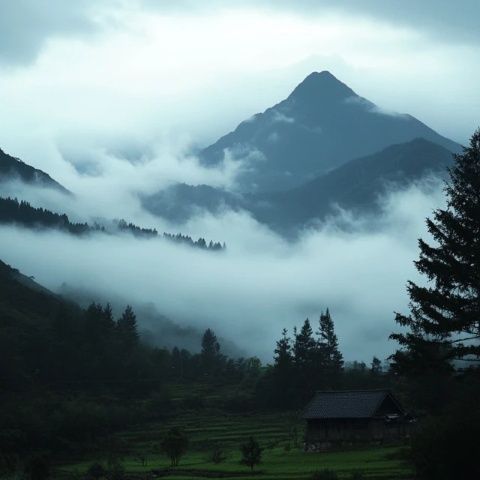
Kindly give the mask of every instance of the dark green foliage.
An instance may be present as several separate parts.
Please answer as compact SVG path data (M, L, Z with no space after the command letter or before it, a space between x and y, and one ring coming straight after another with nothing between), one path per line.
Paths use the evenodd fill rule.
M37 456L32 457L26 464L25 471L26 475L29 480L47 480L50 476L50 464L48 460L45 456Z
M181 428L175 427L169 430L163 439L161 443L161 447L163 452L170 458L172 467L178 466L181 458L186 452L188 447L188 439L184 432Z
M203 366L205 373L209 374L213 374L217 368L220 360L220 345L215 334L211 329L207 329L204 333L202 340L201 347L201 358Z
M313 337L313 331L308 318L304 321L305 322L298 333L295 329L294 336L293 352L295 365L298 370L306 371L310 369L314 361L316 341Z
M318 471L313 474L311 478L311 480L337 480L338 476L336 472L332 470L327 469L323 469L325 470Z
M242 455L241 463L248 466L252 472L255 466L261 463L262 453L263 449L262 449L257 441L251 436L248 441L240 446L240 450Z
M480 411L477 399L469 402L471 408L461 411L449 411L449 415L441 415L426 421L412 441L412 460L417 473L417 478L424 480L468 480L480 477L480 444L478 440L480 436Z
M207 329L204 333L201 346L202 347L201 354L204 359L213 359L219 354L220 350L220 346L218 342L217 337L211 329Z
M313 336L313 330L307 318L299 332L294 331L294 338L293 349L295 372L295 387L296 395L301 403L306 402L316 389L315 385L317 382L313 379L319 375L319 364L322 359L320 358L321 352L317 347L317 343Z
M98 480L105 476L107 472L103 465L99 463L98 463L91 464L86 473L86 476L88 480Z
M131 306L129 304L123 313L121 317L117 322L116 326L122 343L124 344L126 348L130 349L137 345L139 337L138 333L137 326L136 316Z
M323 388L334 388L340 386L343 380L343 359L338 346L338 340L334 330L333 320L328 309L320 315L319 329L315 337L309 319L305 320L300 330L294 329L294 337L293 342L288 336L287 331L283 329L281 339L277 341L273 366L259 385L259 397L267 396L267 404L282 408L301 407L309 400L316 390Z
M327 373L329 375L333 378L341 372L343 365L343 357L339 349L337 337L334 330L334 324L328 308L327 308L326 312L321 314L319 322L320 326L319 335L319 344L323 362L324 362Z
M390 336L399 342L401 348L393 356L395 372L400 374L406 383L414 404L430 414L420 427L412 443L412 456L418 478L426 480L467 479L480 477L478 460L480 453L478 439L480 432L479 384L480 334L479 324L480 312L480 160L480 129L472 137L468 148L460 155L455 155L455 163L450 172L450 181L446 186L447 208L435 211L432 219L427 219L427 227L434 240L433 246L420 239L420 257L416 264L417 269L430 282L424 287L409 281L408 290L411 302L409 315L397 314L396 320L405 331Z
M462 362L462 367L480 359L480 333L478 320L480 316L480 291L478 287L480 280L480 129L472 137L468 148L460 155L455 155L455 163L450 172L450 180L446 188L447 208L435 210L433 219L427 219L427 227L434 240L432 245L419 239L420 257L415 263L418 271L430 282L424 287L409 281L408 290L410 298L410 315L397 314L396 321L407 331L391 335L403 347L394 356L396 370L414 375L428 371L434 374L448 374L455 362Z
M277 341L274 353L274 367L272 373L272 381L273 385L272 392L272 398L276 399L275 404L279 407L284 408L288 408L292 405L293 397L293 387L292 378L294 374L294 358L292 350L291 340L287 334L287 330L283 329L281 339Z

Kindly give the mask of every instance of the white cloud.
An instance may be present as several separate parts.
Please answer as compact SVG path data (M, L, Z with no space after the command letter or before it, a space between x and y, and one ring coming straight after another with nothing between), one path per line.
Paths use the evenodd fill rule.
M323 13L309 17L278 11L238 7L191 13L187 11L153 13L134 6L108 10L108 1L96 19L104 26L99 34L88 37L51 37L34 64L13 70L3 69L0 76L0 124L0 145L6 150L47 171L62 180L70 173L57 154L58 145L72 145L86 157L89 149L107 149L113 145L134 144L149 147L152 143L189 144L206 144L232 129L239 122L285 98L302 79L313 70L328 69L358 92L388 110L412 113L433 127L463 142L476 127L480 98L475 80L480 72L478 49L470 45L436 43L419 31L344 13Z
M94 284L96 293L105 297L120 296L131 302L153 302L159 311L184 324L213 327L221 336L234 341L243 349L269 359L282 328L297 325L307 316L316 321L319 312L328 306L334 315L342 349L347 359L370 359L372 355L385 356L395 348L386 339L395 328L393 311L407 309L406 279L417 278L412 262L417 255L417 237L424 234L424 217L441 202L441 190L424 192L423 188L413 187L386 200L384 213L374 220L352 219L349 230L339 230L333 220L319 230L306 232L298 243L290 244L253 220L245 213L226 212L219 216L199 215L186 225L185 232L227 242L227 250L222 253L206 252L175 245L161 240L139 240L126 236L115 237L98 235L81 239L59 233L40 233L4 227L0 227L0 247L3 259L48 287L56 289L64 282L73 287L91 289Z

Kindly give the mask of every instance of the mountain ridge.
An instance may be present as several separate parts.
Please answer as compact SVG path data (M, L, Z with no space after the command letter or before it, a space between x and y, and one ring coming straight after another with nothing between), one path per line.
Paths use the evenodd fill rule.
M372 212L378 209L377 200L386 194L409 186L416 181L422 181L431 174L441 179L447 177L447 169L453 162L453 155L448 149L423 138L418 138L406 143L393 145L371 155L354 159L319 177L291 190L258 196L254 213L257 220L280 230L303 227L316 220L322 220L337 207L356 213Z
M370 155L354 159L297 187L286 191L246 194L242 196L234 195L227 191L204 185L193 186L179 183L170 187L167 194L156 194L155 201L150 203L147 197L143 199L143 206L153 214L163 216L172 221L186 221L201 209L217 214L225 210L247 210L258 221L267 225L280 233L291 236L313 222L321 222L338 207L356 213L374 212L378 209L378 199L392 191L404 188L431 175L441 178L445 177L453 158L452 152L437 144L423 138L417 138L405 143L391 145L380 151ZM168 205L168 198L175 198L173 205ZM207 198L203 197L203 192L208 192Z
M4 182L18 179L27 184L54 189L65 194L71 195L71 192L45 172L39 169L34 168L20 159L12 156L6 153L0 148L0 182Z
M296 187L353 159L371 154L393 144L404 143L421 136L454 152L462 151L460 145L442 136L411 115L387 113L373 103L362 97L327 71L311 73L298 85L286 99L242 122L232 131L223 136L199 153L200 161L207 166L220 165L226 152L234 161L241 162L244 171L239 177L239 189L245 193L280 191Z

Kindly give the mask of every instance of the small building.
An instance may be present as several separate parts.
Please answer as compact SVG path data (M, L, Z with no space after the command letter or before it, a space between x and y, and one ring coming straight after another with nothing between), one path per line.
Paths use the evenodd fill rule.
M411 420L391 392L387 390L365 390L361 391L319 391L305 408L303 417L306 421L305 451L320 451L336 447L347 446L362 443L378 443L393 442L408 437L411 426Z

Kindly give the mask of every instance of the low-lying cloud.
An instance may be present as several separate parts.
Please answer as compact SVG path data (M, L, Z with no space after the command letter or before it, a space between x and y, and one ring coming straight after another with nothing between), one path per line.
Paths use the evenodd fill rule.
M185 225L186 233L195 233L228 243L226 252L207 252L171 243L161 239L141 240L128 235L112 236L99 234L81 238L50 231L39 232L4 226L0 228L0 247L3 259L54 291L65 282L71 287L92 291L106 299L113 296L138 304L153 303L156 309L181 325L199 328L213 327L221 337L234 341L240 349L267 360L271 358L275 341L284 327L291 329L308 317L315 323L321 310L329 306L335 320L341 347L347 360L360 359L367 361L374 355L385 357L396 347L386 339L396 327L393 320L395 310L405 311L408 303L405 288L407 279L417 278L412 262L417 256L417 237L425 235L424 217L442 203L441 187L418 185L384 199L383 213L375 218L351 218L345 211L340 218L344 226L348 222L350 229L338 228L339 217L333 218L318 230L306 231L297 243L289 243L255 221L245 212L226 212L219 216L205 214L196 216Z

